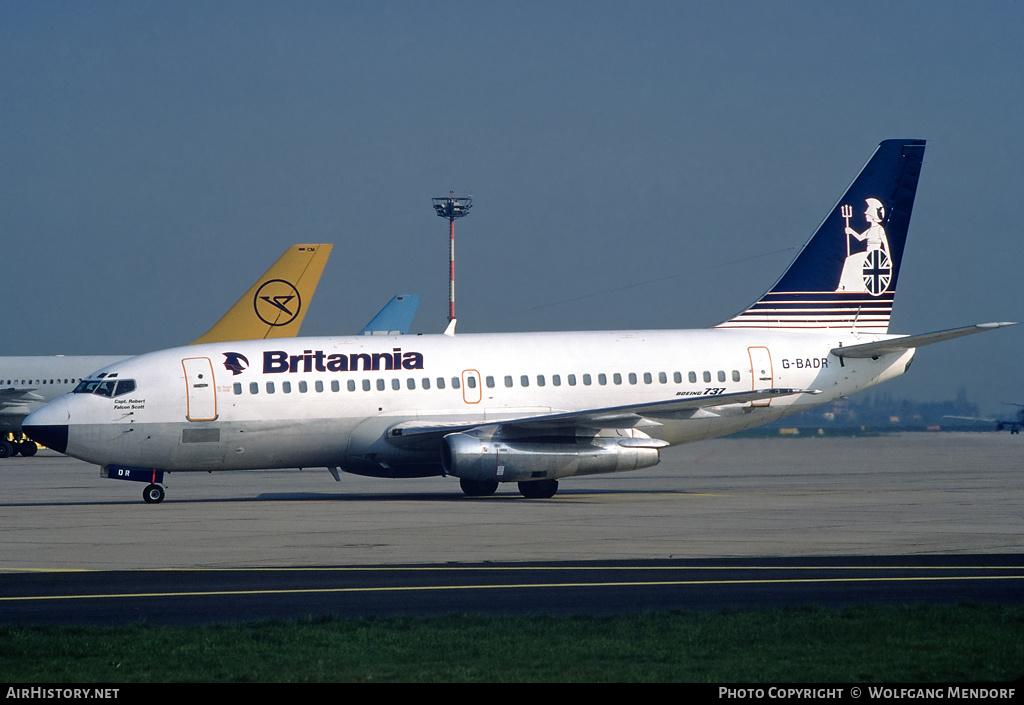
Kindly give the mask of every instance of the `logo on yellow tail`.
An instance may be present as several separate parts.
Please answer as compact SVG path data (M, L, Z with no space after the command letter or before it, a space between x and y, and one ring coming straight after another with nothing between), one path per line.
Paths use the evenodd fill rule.
M254 297L253 304L256 315L265 323L272 326L283 326L292 322L301 310L301 298L295 286L283 279L275 279L266 282L258 289Z

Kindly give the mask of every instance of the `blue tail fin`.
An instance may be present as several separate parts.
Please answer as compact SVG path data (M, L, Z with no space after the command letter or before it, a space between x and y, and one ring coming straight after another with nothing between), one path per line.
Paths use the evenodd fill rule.
M367 325L359 334L363 335L402 335L407 334L417 311L420 300L420 295L408 294L393 297L389 302Z
M723 328L821 329L826 328L852 328L864 332L887 332L896 287L924 153L925 141L908 139L883 142L774 287L748 309L716 327Z

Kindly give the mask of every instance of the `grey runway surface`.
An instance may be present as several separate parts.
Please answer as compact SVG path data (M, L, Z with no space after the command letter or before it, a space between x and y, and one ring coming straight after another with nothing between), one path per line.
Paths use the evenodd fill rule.
M0 576L0 624L127 624L139 622L174 625L304 619L332 615L343 617L434 616L455 613L518 615L629 614L670 611L720 611L726 609L929 603L1024 604L1024 561L1005 555L783 558L652 561L367 566L343 568L61 572L12 573Z
M96 467L48 452L0 461L0 570L111 570L421 564L428 563L667 559L721 557L897 555L1021 553L1024 546L1024 440L1008 434L910 433L864 438L720 439L667 450L660 465L636 472L568 479L551 500L525 500L511 484L489 498L463 498L455 478L384 480L343 475L339 484L324 470L168 474L167 500L156 506L141 502L142 484L101 479Z
M161 613L226 615L227 605L240 605L238 615L291 615L332 605L344 611L472 606L504 601L510 611L525 609L550 581L542 603L567 607L585 604L579 590L601 592L594 604L651 608L810 603L845 604L851 601L992 599L1006 601L1021 593L1024 534L1024 441L1008 434L910 433L866 438L720 439L667 450L661 465L638 472L564 480L553 500L526 500L510 485L491 498L463 498L456 479L384 480L346 476L337 484L325 470L169 474L167 499L158 506L141 502L141 484L100 479L98 468L45 451L34 457L3 460L0 469L0 622L54 618L95 610L101 621L141 615L158 621ZM485 587L458 585L463 576L499 566ZM767 570L799 571L799 580L761 581ZM583 568L594 578L609 587L579 586ZM207 602L174 607L193 590ZM708 583L707 568L735 567ZM418 585L426 569L442 584ZM858 575L829 572L859 566L870 572ZM919 572L955 567L957 574ZM646 578L619 579L629 569ZM707 595L723 596L724 602L707 602ZM44 596L49 600L20 600L20 596ZM123 595L137 596L128 609ZM342 567L350 572L313 570Z

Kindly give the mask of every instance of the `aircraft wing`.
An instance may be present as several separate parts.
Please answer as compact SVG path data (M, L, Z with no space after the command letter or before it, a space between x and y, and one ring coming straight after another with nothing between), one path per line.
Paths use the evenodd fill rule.
M887 340L849 346L832 348L831 353L839 357L856 358L877 358L883 355L902 352L907 350L990 330L1016 325L1016 322L994 322L969 326L919 335L909 336L904 336Z
M33 401L45 401L44 397L35 393L37 387L25 386L12 386L10 387L0 388L0 412L11 407L21 407L28 402ZM13 413L9 411L2 413Z
M360 335L403 335L409 332L420 301L420 295L410 294L394 296L389 303L360 331Z
M821 390L783 388L773 388L733 393L682 397L650 403L576 411L532 413L524 410L511 410L507 417L496 416L483 422L451 421L420 419L398 423L388 429L387 436L389 442L399 447L409 449L420 448L440 440L444 435L486 427L500 427L503 432L524 433L587 430L597 431L602 429L646 427L660 425L659 419L681 419L705 413L707 408L768 400L779 397L801 394L820 394Z

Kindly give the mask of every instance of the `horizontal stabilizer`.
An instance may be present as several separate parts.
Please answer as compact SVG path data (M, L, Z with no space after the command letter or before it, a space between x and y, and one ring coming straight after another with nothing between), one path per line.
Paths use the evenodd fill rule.
M982 332L1015 325L1015 322L993 322L919 335L899 337L887 340L844 347L838 347L831 349L831 353L839 357L852 358L877 358L883 355L903 352L907 350Z

